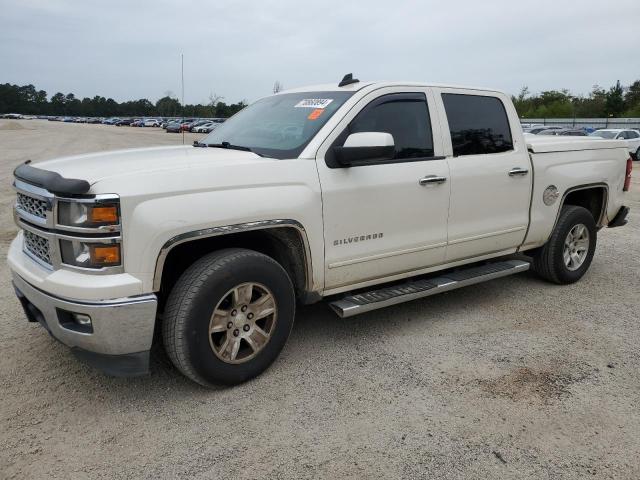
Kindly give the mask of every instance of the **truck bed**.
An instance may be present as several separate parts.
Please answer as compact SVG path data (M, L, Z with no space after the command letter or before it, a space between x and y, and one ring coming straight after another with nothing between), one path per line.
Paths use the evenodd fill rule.
M626 142L619 140L608 140L597 137L581 137L525 134L524 137L528 150L533 153L542 153L605 149L626 148Z

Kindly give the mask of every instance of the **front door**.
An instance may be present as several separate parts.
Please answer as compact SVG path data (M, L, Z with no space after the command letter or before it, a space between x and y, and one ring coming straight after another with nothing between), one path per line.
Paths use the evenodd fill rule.
M367 282L374 283L376 279L396 274L400 275L444 261L447 241L447 221L450 188L448 164L443 155L441 137L436 118L430 105L430 92L426 90L402 89L395 87L376 91L363 98L347 115L323 144L318 153L317 160L322 192L325 242L325 290L338 290L343 286ZM396 154L392 160L366 162L346 168L331 168L326 161L334 146L342 146L349 134L359 132L386 132L393 136Z

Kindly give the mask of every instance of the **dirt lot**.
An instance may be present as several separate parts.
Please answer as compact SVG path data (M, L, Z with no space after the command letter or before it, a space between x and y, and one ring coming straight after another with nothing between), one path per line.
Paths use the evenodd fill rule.
M155 352L151 376L133 379L110 379L77 362L67 349L50 338L41 327L27 323L12 290L5 261L0 262L0 478L198 478L524 478L640 478L640 183L636 179L629 204L633 209L628 227L602 231L593 265L581 283L563 287L549 285L527 273L345 320L337 319L323 303L301 309L291 339L276 364L262 376L240 387L210 391L190 383L173 369L161 351ZM13 236L11 170L26 159L39 160L72 153L181 142L181 137L154 129L66 124L41 121L0 121L0 254L4 257Z

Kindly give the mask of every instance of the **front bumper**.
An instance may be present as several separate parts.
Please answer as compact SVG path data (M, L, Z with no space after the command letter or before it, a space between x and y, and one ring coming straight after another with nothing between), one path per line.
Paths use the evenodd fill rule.
M157 297L152 294L111 300L93 301L80 301L53 296L33 286L14 272L13 281L16 292L29 321L40 322L54 338L71 348L78 358L110 375L119 376L133 376L147 373L149 365L149 351L152 343L157 305ZM73 322L73 314L81 314L91 318L90 328Z

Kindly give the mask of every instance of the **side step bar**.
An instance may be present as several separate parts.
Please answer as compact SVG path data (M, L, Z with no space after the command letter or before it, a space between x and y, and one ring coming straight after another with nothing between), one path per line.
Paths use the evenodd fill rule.
M525 271L530 268L530 263L519 260L508 260L455 271L433 278L415 280L411 282L347 296L330 303L330 307L342 318L347 318L359 314L397 304L475 284Z

